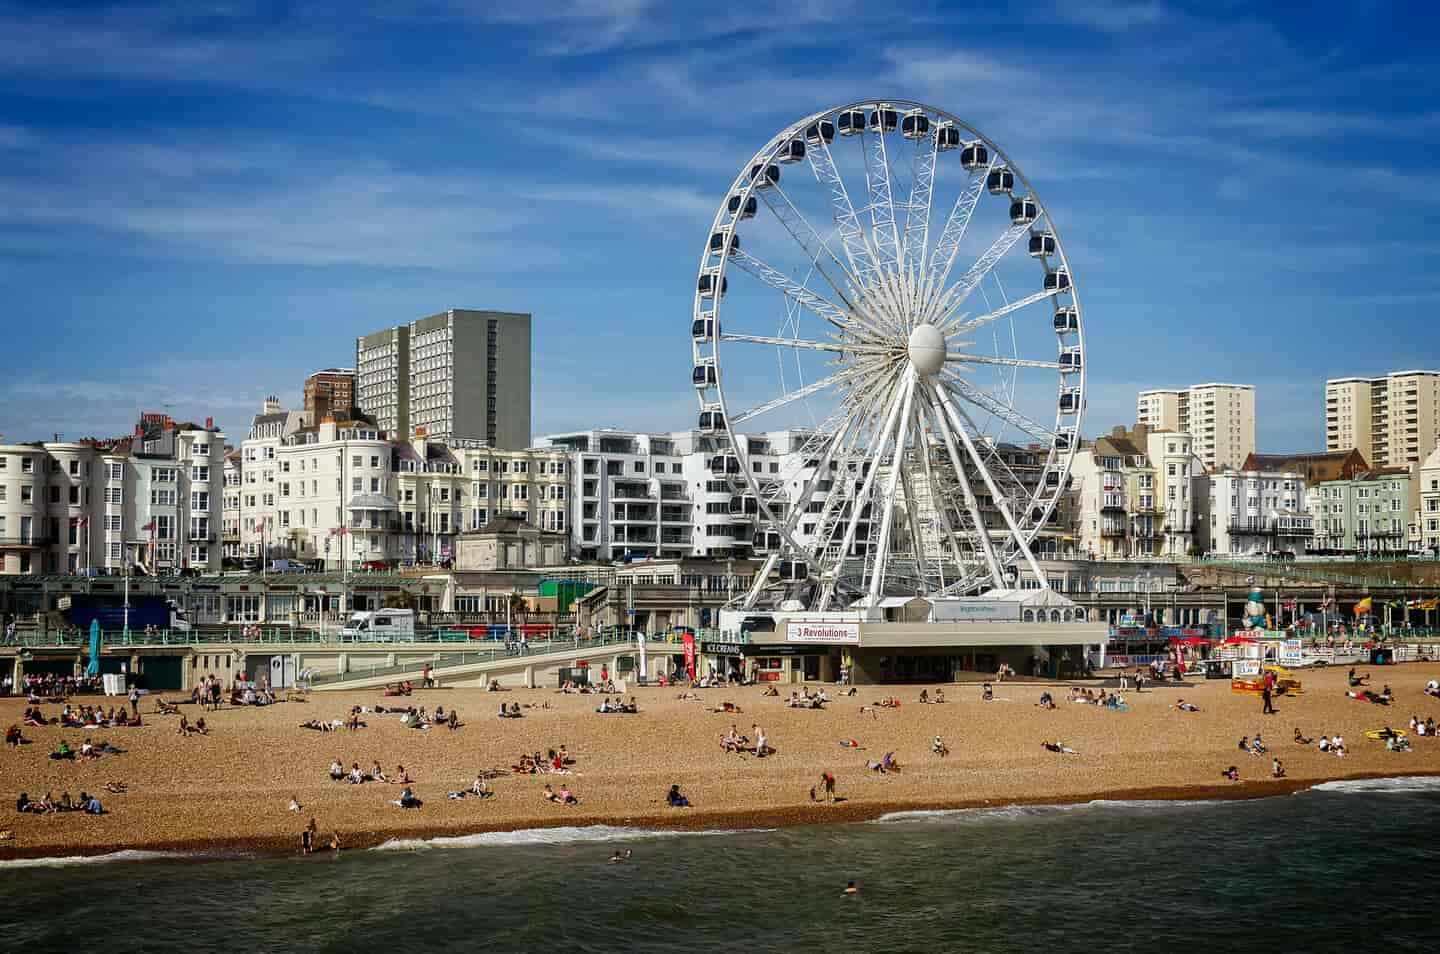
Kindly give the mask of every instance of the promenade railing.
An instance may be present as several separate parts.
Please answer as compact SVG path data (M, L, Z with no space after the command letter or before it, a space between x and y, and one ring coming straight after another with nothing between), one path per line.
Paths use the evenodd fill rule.
M317 674L311 682L317 685L392 676L402 679L422 673L427 666L437 669L466 665L516 661L563 652L579 654L594 649L634 643L635 637L629 634L614 634L592 637L530 641L493 645L488 648L469 651L442 653L391 665L353 665L347 672Z

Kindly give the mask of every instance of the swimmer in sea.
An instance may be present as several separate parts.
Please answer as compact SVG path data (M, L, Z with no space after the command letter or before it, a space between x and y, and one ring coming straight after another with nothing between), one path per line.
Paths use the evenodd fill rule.
M856 894L860 891L853 880L848 882L846 887L844 890L844 894Z

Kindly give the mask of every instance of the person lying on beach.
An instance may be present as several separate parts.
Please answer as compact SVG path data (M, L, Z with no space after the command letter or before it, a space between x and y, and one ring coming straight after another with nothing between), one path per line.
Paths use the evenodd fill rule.
M1191 713L1200 711L1199 707L1192 703L1187 703L1183 698L1178 700L1174 707L1178 710Z
M287 809L288 811L297 813L301 812L303 808L297 797L293 794Z
M666 798L667 806L673 808L686 808L690 807L690 801L681 793L678 783L671 786Z
M110 794L123 794L128 792L128 787L125 782L107 781L104 786L104 790Z
M1240 781L1240 777L1237 766L1233 765L1221 772L1222 777L1228 780L1237 782Z
M562 786L558 793L553 791L549 785L546 785L543 797L548 801L564 805L579 805L579 800L566 786Z
M1361 690L1357 691L1347 690L1346 695L1349 697L1358 701L1365 701L1379 705L1389 705L1390 700L1389 697L1379 693L1375 693L1368 690Z
M778 687L772 685L762 691L761 695L767 697L778 697L779 695Z
M743 710L737 705L732 702L727 701L721 703L720 707L706 707L707 712L717 713L740 714Z
M332 731L332 726L330 723L314 719L311 719L301 723L297 727L304 729L326 732Z
M851 739L842 739L837 742L841 747L852 748L859 750L863 750L863 747L859 744L857 740Z
M172 715L179 714L180 711L177 705L168 702L162 698L157 698L157 710L158 714L167 715Z
M936 735L932 742L932 753L943 758L950 754L950 750L939 735Z
M420 808L423 804L422 800L416 797L411 788L405 787L398 798L391 803L403 809Z
M1298 726L1293 729L1294 731L1293 740L1295 744L1304 745L1308 745L1312 743L1312 739L1303 736Z
M1048 751L1063 754L1078 754L1078 752L1061 741L1057 740L1053 742L1049 741L1043 741L1041 746Z
M886 752L879 761L867 761L867 768L880 774L887 774L900 771L900 766L898 762L894 757L893 752Z
M1257 734L1250 742L1249 751L1255 755L1259 755L1267 753L1268 749L1263 742L1261 735Z

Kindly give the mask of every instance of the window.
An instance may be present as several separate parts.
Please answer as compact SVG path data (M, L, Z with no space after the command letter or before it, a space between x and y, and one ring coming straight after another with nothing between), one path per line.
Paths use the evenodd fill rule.
M78 475L79 471L79 462L76 460L70 460L68 463L68 471L71 476Z
M208 512L210 508L210 496L208 491L192 491L191 498L190 507L191 511Z
M21 502L31 502L33 498L33 487L29 485L24 485L20 487L21 493Z
M513 499L517 501L523 501L528 500L529 485L520 484L513 487ZM442 495L442 500L445 498Z
M362 457L359 455L353 455L352 458L352 467L358 468L362 466Z
M209 483L209 467L204 465L197 465L191 467L191 480L194 482L205 483Z
M123 480L124 472L124 464L117 462L112 462L108 464L107 473L108 479L114 481Z
M123 531L123 516L119 515L108 515L106 519L106 525L108 530L112 532L119 532Z
M473 471L477 473L485 473L489 471L489 463L488 459L477 459L473 461Z
M357 493L363 492L363 478L359 477L352 477L352 492Z
M22 458L21 465L21 469L22 473L34 473L34 459L26 457L28 458Z
M528 465L528 461L522 460L517 460L513 462L513 472L517 474L525 474L529 472Z

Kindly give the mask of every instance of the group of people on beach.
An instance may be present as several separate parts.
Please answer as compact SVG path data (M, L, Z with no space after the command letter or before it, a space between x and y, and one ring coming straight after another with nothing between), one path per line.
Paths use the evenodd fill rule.
M370 772L364 772L358 762L352 762L350 769L346 770L341 761L337 758L330 763L328 774L332 781L358 785L371 781L392 784L411 785L412 780L404 766L398 765L394 778L387 775L378 761L374 762Z
M57 800L48 792L38 800L31 800L27 793L21 792L16 801L16 811L20 813L45 814L52 814L64 812L79 812L92 815L101 815L106 813L99 798L82 790L78 799L72 800L68 790L62 793L61 797Z
M575 760L567 750L563 743L558 749L549 749L546 755L542 756L538 751L532 754L522 753L517 763L511 765L511 773L516 774L570 774L571 766L575 764Z

